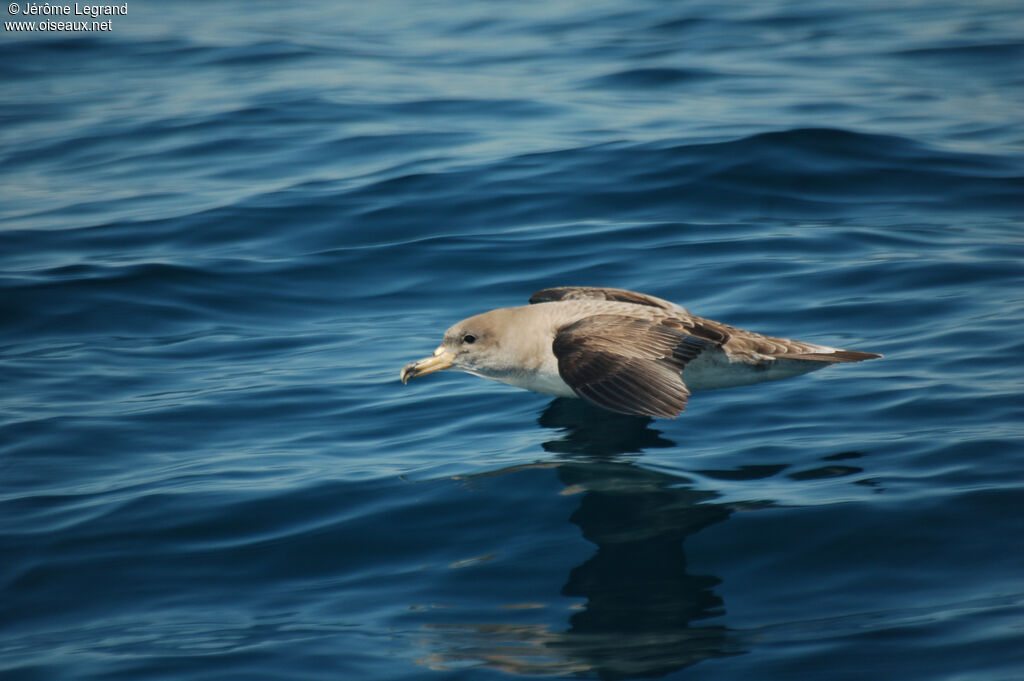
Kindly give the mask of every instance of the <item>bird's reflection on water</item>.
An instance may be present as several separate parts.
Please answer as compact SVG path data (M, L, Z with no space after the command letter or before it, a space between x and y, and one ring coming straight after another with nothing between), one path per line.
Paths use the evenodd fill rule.
M430 654L420 662L434 668L449 669L470 665L485 666L520 675L575 674L611 679L662 676L708 658L743 652L731 641L724 626L702 622L723 612L723 601L713 590L720 580L712 575L689 575L683 541L697 531L729 518L730 508L713 502L716 493L693 489L686 478L640 467L622 455L675 444L650 427L650 419L615 415L590 407L579 400L556 399L539 418L541 426L560 430L559 437L543 444L546 450L558 454L557 472L568 493L579 494L580 503L569 519L597 549L590 558L570 571L560 594L583 600L581 607L570 615L564 629L534 624L469 624L428 626Z

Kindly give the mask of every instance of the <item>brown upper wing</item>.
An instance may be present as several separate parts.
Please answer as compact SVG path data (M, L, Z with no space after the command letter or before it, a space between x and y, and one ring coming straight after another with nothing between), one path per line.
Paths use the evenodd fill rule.
M623 289L599 287L571 287L567 286L549 288L534 293L528 301L532 304L568 300L592 299L624 302L653 307L661 309L674 311L679 308L671 302L649 295Z
M855 362L882 357L880 354L848 350L835 350L815 344L784 338L768 336L744 330L719 322L694 316L680 317L678 321L668 320L666 324L679 323L691 334L715 342L729 357L751 362L762 362L774 359L792 359L830 363Z
M557 333L552 346L562 379L581 397L601 407L618 413L673 418L685 409L689 392L679 374L688 362L715 343L654 320L614 315L595 315L566 326Z

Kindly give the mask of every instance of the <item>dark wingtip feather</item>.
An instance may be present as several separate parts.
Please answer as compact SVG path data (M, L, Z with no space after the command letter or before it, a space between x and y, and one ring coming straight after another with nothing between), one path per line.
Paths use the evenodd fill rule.
M836 350L838 351L827 353L798 353L781 355L777 358L784 359L793 359L812 360L835 363L856 362L880 358L883 358L882 354L848 350Z

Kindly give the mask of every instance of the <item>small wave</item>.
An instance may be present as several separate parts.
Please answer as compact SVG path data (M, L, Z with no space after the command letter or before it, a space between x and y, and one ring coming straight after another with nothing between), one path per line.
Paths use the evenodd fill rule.
M645 89L678 86L722 77L721 75L712 71L701 69L692 69L666 68L637 68L612 73L592 79L586 82L587 86L592 87L626 89Z

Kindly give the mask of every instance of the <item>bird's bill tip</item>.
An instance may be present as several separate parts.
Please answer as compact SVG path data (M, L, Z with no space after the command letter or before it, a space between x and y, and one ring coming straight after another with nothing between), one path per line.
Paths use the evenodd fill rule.
M406 364L401 370L400 377L403 384L407 383L409 379L430 374L449 368L453 365L454 355L439 347L432 356Z

